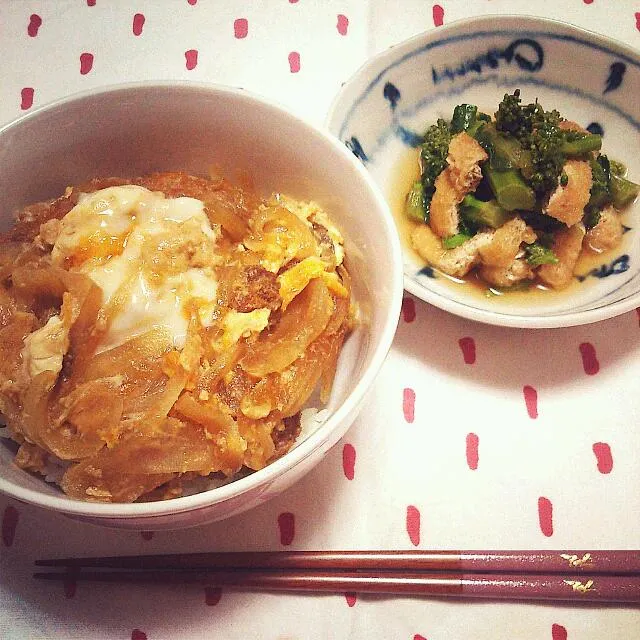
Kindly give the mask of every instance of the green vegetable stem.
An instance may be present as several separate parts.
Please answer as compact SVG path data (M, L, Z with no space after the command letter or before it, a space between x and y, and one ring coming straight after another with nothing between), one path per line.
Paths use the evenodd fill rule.
M617 209L621 209L632 203L636 198L640 192L640 185L632 182L618 175L612 174L610 181L610 187L612 202Z
M478 199L472 195L466 195L462 201L459 211L461 217L469 226L476 227L480 227L487 226L496 229L501 226L511 217L509 213L496 202L496 200L484 201Z
M404 213L410 219L420 222L427 223L428 221L428 217L424 203L424 189L421 181L416 181L412 186L406 197Z
M500 134L492 123L486 123L481 126L474 135L476 139L489 155L491 165L494 169L502 171L509 169L522 169L526 171L531 166L531 156L529 152L525 150L517 139Z
M508 211L513 211L519 209L531 210L535 207L536 201L535 195L533 191L525 182L518 171L514 169L503 171L497 171L490 166L485 168L487 178L492 191L499 205Z
M581 156L587 153L600 150L602 145L602 139L600 135L594 134L589 134L576 137L567 136L567 138L560 146L560 152L569 157Z
M444 249L452 249L461 245L465 242L471 238L471 236L465 233L459 233L442 239L442 245Z

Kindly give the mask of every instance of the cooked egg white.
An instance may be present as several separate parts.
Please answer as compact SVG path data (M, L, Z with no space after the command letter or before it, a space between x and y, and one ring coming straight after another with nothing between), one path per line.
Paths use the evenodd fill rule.
M97 352L114 347L157 326L166 327L172 334L175 348L184 347L191 311L195 310L200 321L205 327L213 324L217 284L213 269L216 259L216 241L220 231L212 228L201 200L185 197L171 199L138 186L127 185L107 188L81 197L78 203L62 220L61 228L52 250L53 263L85 273L103 290L103 308L110 323Z
M51 371L57 375L62 370L63 356L67 349L69 341L68 330L59 316L52 316L44 326L25 337L22 353L23 362L30 377L32 378L46 371Z

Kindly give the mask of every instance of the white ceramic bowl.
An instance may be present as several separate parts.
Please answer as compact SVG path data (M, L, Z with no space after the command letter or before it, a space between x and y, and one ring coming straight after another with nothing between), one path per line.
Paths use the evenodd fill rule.
M594 322L626 312L640 305L640 202L635 203L625 217L625 225L630 228L619 251L587 269L585 281L566 291L536 296L510 295L489 298L451 283L431 271L409 247L407 225L402 223L401 207L415 173L417 136L439 117L449 120L454 106L465 102L479 105L482 110L493 113L505 93L521 87L523 102L533 102L537 97L546 109L557 108L565 117L585 125L596 123L604 130L603 152L628 165L630 178L640 182L640 54L621 44L561 22L525 17L489 16L457 22L425 33L390 48L366 63L342 88L332 106L327 121L330 130L359 156L387 197L399 223L404 259L405 288L421 299L460 316L492 324L519 327L561 327Z
M367 171L338 140L278 107L241 90L216 86L174 82L117 86L77 95L37 110L0 129L0 227L8 228L11 212L25 204L58 195L68 185L99 175L142 175L153 171L180 170L205 174L212 164L221 167L227 176L246 169L262 194L280 191L302 199L314 199L324 206L346 237L346 251L356 297L366 319L347 340L342 352L326 421L286 455L261 471L222 487L168 501L134 504L101 504L81 502L66 497L58 488L15 467L10 451L0 441L0 490L20 500L99 524L138 529L177 528L225 518L255 506L284 490L319 462L350 426L390 347L398 321L402 294L401 252L398 237L386 203Z

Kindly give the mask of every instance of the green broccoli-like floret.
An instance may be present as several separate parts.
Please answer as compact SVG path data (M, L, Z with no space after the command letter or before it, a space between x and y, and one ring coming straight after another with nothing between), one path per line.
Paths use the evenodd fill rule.
M449 124L444 119L438 119L437 123L428 128L424 135L423 141L420 152L421 178L423 189L423 201L425 213L424 217L425 221L429 220L430 205L435 189L435 181L437 177L445 168L449 145L452 135Z
M546 112L530 135L525 145L531 153L531 174L525 178L533 189L539 195L549 193L557 187L559 177L566 159L562 151L564 140L563 131L558 127L559 119L557 112Z
M531 131L530 119L525 111L527 110L521 103L520 94L520 90L516 89L513 94L505 94L495 114L495 121L496 129L514 137L520 140L527 137Z
M515 90L513 94L506 94L501 102L495 115L496 129L517 139L525 150L530 153L530 164L522 169L523 176L531 187L539 196L549 193L557 186L562 167L566 159L563 147L566 141L565 133L559 127L562 118L557 110L545 111L538 102L522 105L519 90Z
M545 246L541 243L535 242L526 246L525 249L526 260L530 266L535 268L544 264L554 264L559 261L552 248Z

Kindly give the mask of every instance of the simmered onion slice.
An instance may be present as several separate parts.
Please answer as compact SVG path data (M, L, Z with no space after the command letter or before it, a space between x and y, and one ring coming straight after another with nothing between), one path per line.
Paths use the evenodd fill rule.
M313 279L291 303L274 329L248 348L248 352L240 361L242 368L253 376L262 377L269 373L281 371L302 355L306 349L324 330L334 310L333 299L322 279Z

